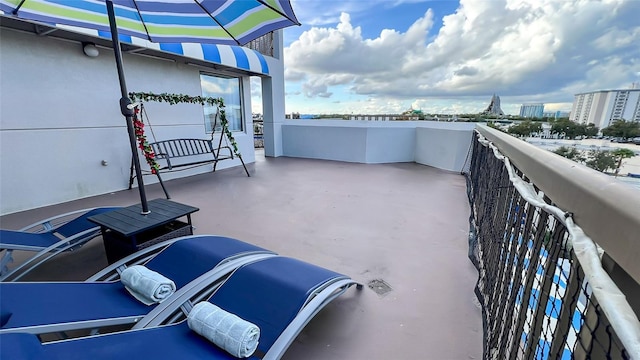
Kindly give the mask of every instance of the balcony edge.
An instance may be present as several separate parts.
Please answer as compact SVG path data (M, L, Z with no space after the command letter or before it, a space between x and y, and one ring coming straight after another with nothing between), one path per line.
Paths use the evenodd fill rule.
M504 155L551 199L561 209L572 212L575 222L623 269L637 282L640 282L640 243L640 192L629 190L626 185L607 175L599 172L489 127L479 124L476 129L497 147Z

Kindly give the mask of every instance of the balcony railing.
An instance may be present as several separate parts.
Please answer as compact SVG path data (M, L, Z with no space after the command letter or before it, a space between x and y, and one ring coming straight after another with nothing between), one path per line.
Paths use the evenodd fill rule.
M250 42L245 45L244 46L253 50L260 52L261 54L273 57L274 49L274 43L273 45L274 37L273 32L271 32Z
M640 229L640 194L611 178L485 126L479 126L473 149L469 180L469 196L472 209L470 247L470 257L478 269L479 277L476 292L482 305L485 337L484 359L634 359L640 357L640 324L637 317L640 271L637 259L640 246L637 242Z

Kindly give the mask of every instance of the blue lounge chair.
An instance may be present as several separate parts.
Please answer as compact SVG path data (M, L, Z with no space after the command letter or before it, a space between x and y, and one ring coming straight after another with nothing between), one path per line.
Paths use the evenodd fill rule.
M28 282L0 283L0 310L2 314L0 333L17 332L28 332L36 334L43 334L83 329L98 330L112 325L133 324L148 314L153 307L147 306L135 299L118 280L107 282L52 282L44 283ZM125 259L114 265L121 269L128 265L141 263L140 259L148 258L142 263L149 269L159 273L174 281L178 291L171 296L184 295L191 298L193 293L199 293L201 286L211 287L218 281L242 264L269 256L276 256L273 252L238 240L224 237L199 235L176 239L155 252L151 249L143 252L154 252L154 256L132 256L128 264ZM207 283L197 280L201 277L206 277ZM168 304L168 299L160 305Z
M322 308L353 285L361 289L362 285L343 275L294 259L282 257L271 257L241 266L215 291L208 301L260 327L259 347L250 359L279 359L304 327ZM40 359L90 359L94 360L119 358L178 359L236 359L188 328L186 321L162 326L147 323L144 328L108 334L47 343L41 343L35 335L23 333L5 334L0 335L0 353L11 358ZM161 312L159 318L171 319L173 310L180 308L184 310L189 308L188 304L180 304L177 298L172 305Z
M59 253L79 247L100 234L100 226L87 220L88 217L117 209L116 207L102 207L98 208L80 210L60 215L37 222L16 231L10 230L0 230L0 252L4 252L0 262L0 281L16 281L42 263ZM7 265L13 261L12 254L14 250L18 250L36 252L33 256L18 266L10 270Z

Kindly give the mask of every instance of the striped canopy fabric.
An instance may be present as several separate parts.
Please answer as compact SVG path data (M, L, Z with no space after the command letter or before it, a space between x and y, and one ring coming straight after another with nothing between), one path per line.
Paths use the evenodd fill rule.
M269 67L267 61L260 52L241 46L213 44L187 43L155 43L139 38L126 35L119 35L119 38L122 43L126 43L145 48L167 52L174 54L180 55L186 58L200 60L215 64L219 64L248 71L257 74L269 75ZM111 33L108 31L102 31L58 24L49 24L58 28L84 34L95 37L101 37L107 39L111 39Z
M117 24L119 33L144 39L154 42L193 43L204 43L234 45L243 45L267 33L286 27L299 24L288 0L113 0ZM0 8L6 15L48 23L60 24L106 31L110 29L105 0L0 0Z

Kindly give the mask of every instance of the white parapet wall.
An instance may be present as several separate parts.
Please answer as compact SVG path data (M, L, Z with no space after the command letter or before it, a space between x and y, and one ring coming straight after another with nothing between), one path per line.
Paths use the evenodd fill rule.
M435 123L438 124L445 124L445 127L416 127L416 139L415 162L422 164L431 166L442 169L459 172L468 169L469 165L467 159L475 125L470 123Z
M454 123L423 121L400 121L378 122L351 120L286 120L283 125L283 152L285 156L365 163L415 162L451 171L462 171L470 148L474 123Z

